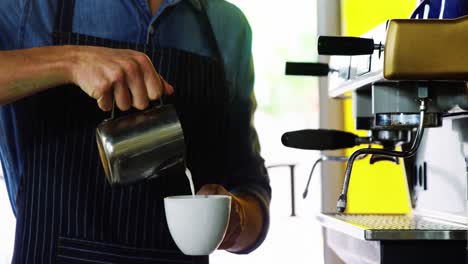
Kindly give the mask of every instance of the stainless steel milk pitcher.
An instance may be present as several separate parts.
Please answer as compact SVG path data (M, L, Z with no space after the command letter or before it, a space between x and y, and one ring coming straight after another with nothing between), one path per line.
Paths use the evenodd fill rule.
M165 170L171 168L184 162L185 148L184 135L174 105L162 105L145 111L142 111L116 118L111 118L100 123L96 130L97 143L100 156L108 182L112 185L126 185L140 181L157 177Z

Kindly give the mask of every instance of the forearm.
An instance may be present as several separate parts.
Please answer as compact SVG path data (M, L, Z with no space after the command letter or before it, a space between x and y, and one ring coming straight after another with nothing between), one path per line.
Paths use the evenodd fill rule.
M72 46L52 46L45 47L8 51L0 51L0 105L6 104L46 89L64 84L70 83L71 78L70 73L70 68L73 62L73 56L74 54Z

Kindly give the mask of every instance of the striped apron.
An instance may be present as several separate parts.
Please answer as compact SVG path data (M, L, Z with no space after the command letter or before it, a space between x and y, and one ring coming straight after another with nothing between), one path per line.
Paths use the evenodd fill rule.
M111 188L107 182L99 159L95 137L95 126L110 116L98 108L95 100L89 97L77 86L69 85L48 90L13 103L19 129L17 137L22 147L23 174L21 178L17 201L17 227L13 263L208 263L208 257L186 257L178 250L169 233L164 214L163 198L170 195L190 193L188 182L184 175L174 172L150 181L135 184L131 186ZM121 43L96 37L72 33L73 1L60 0L53 42L57 45L89 45L132 49L144 52L150 57L156 69L176 89L174 94L164 100L175 105L184 131L186 141L187 165L192 171L196 189L207 183L225 183L227 154L226 145L229 118L227 109L229 93L221 58L213 33L209 36L216 54L215 58L204 57L184 51L168 48L162 48L152 44ZM206 12L201 12L200 17L208 23Z

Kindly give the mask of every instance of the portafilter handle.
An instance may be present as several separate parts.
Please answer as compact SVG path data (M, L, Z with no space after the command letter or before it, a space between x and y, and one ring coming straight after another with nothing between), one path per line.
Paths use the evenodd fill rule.
M286 62L285 74L287 75L310 76L327 76L330 72L337 71L332 69L331 69L327 63L319 63L297 62Z
M320 36L318 39L318 55L340 55L344 56L365 55L369 55L373 54L374 50L383 50L383 44L375 44L373 39L355 37L335 36Z
M361 138L356 135L355 134L343 131L326 129L306 129L294 131L283 133L281 140L284 146L301 149L312 150L332 150L348 148L356 146L360 144L366 143L366 140L362 140L367 138Z

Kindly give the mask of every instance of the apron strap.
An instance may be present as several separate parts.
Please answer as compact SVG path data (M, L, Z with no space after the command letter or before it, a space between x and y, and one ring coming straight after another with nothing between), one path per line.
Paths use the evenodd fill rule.
M75 0L58 0L58 4L57 9L55 21L54 31L57 32L72 32L74 8Z

